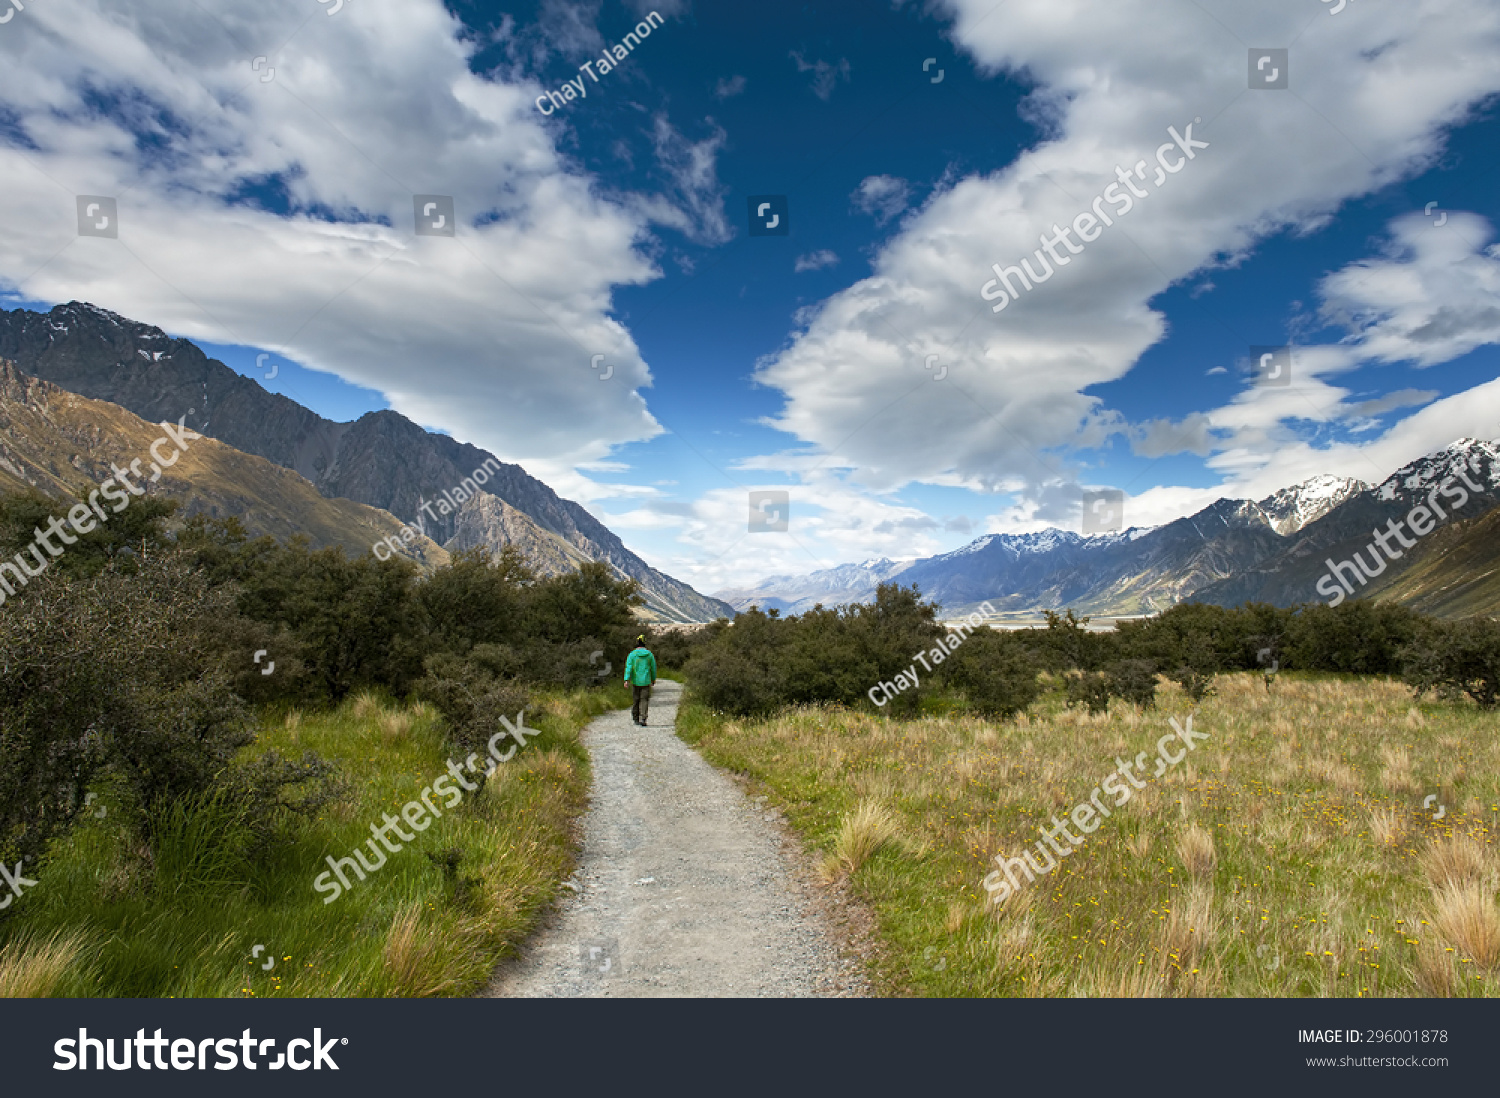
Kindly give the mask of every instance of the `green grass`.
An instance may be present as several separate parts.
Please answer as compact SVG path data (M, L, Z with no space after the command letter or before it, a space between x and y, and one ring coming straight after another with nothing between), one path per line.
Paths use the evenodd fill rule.
M286 842L263 856L209 838L234 833L234 819L221 802L203 802L168 819L153 860L116 818L88 819L52 850L10 918L0 922L0 986L66 996L199 997L467 995L482 987L498 962L515 949L573 865L573 823L586 805L590 767L578 733L594 715L628 704L627 690L613 683L602 690L541 694L525 722L543 732L498 769L481 792L471 794L332 904L312 888L329 855L348 856L386 812L395 815L444 772L452 753L430 711L390 709L366 699L322 714L268 717L251 754L273 748L295 757L309 749L337 762L348 781L348 797L316 820L298 823ZM439 856L456 847L464 852L455 870L444 869ZM65 939L65 965L45 945L57 935ZM107 789L97 803L108 809Z
M909 723L833 707L809 707L757 722L722 719L689 700L680 711L678 733L716 764L747 775L766 790L831 876L842 875L874 912L881 949L871 971L882 994L941 996L1332 996L1495 995L1500 989L1500 857L1500 714L1431 700L1415 706L1400 682L1332 676L1284 676L1271 692L1254 675L1232 675L1196 710L1195 729L1211 736L1179 765L1152 780L1051 871L997 906L981 885L997 853L1015 854L1038 840L1038 826L1085 801L1119 756L1149 749L1194 707L1175 686L1162 686L1159 709L1142 713L1115 703L1107 716L1065 709L1055 688L1015 723L992 723L945 704ZM882 816L895 820L895 835L849 873L836 854L859 844L855 816L863 806L866 831ZM1461 867L1459 883L1444 881L1438 858L1447 851ZM1446 807L1441 820L1422 803L1429 793Z

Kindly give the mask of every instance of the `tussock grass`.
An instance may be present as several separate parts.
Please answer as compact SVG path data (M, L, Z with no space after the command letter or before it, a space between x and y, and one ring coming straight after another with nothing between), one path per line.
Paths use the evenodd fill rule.
M0 994L207 997L463 995L478 990L525 936L574 864L573 824L587 805L588 759L577 734L593 716L629 703L623 686L598 690L539 694L527 722L542 733L493 775L481 792L468 795L332 904L312 887L328 856L347 857L386 813L395 815L444 772L451 756L435 711L422 705L403 708L366 694L333 711L268 715L251 755L273 748L295 758L308 749L339 762L350 797L296 828L266 856L237 844L208 841L234 829L231 809L214 799L175 808L157 824L159 850L154 865L115 818L90 819L53 848L11 916L0 923Z
M45 998L68 993L63 989L71 974L75 974L81 959L85 958L90 941L89 936L80 930L54 932L43 938L15 937L0 949L0 998Z
M356 695L348 705L355 719L366 720L376 717L385 710L381 698L374 692L366 690Z
M1491 858L1485 846L1465 837L1451 836L1430 843L1419 855L1418 861L1430 884L1435 888L1487 882L1492 878Z
M1438 932L1461 956L1461 960L1470 961L1485 970L1492 970L1500 960L1500 911L1496 905L1492 890L1476 881L1468 881L1461 884L1444 887L1436 891L1434 898L1435 913L1432 921Z
M408 734L411 730L415 721L415 715L408 711L381 713L377 718L377 724L386 743L394 743Z
M832 862L844 875L855 874L875 852L898 836L899 831L897 820L888 809L878 803L867 801L859 804L855 811L843 821L833 845Z
M1212 872L1216 859L1216 853L1212 835L1197 824L1194 824L1177 839L1177 849L1179 857L1189 874L1195 878L1206 876Z
M1269 692L1256 674L1220 676L1216 693L1196 706L1174 685L1163 682L1153 713L1119 706L1105 716L1065 709L1056 683L1027 714L1002 725L942 707L910 723L832 707L807 707L761 721L723 720L689 699L679 717L679 733L712 760L761 783L831 873L848 872L839 852L844 828L867 804L884 807L900 836L850 876L851 886L874 910L885 949L872 974L885 993L969 996L1481 996L1499 993L1495 839L1500 829L1500 715L1430 698L1416 706L1400 681L1289 673ZM981 884L998 854L1017 855L1089 795L1120 758L1147 751L1189 713L1210 739L1161 776L1154 776L1052 870L996 905ZM929 949L949 959L942 968L922 959Z

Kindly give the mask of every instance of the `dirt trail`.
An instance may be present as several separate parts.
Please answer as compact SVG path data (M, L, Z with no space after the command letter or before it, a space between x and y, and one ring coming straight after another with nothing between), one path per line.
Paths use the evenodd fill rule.
M502 967L484 994L493 997L747 996L766 997L867 994L857 961L841 958L834 937L799 880L795 853L788 851L774 812L768 812L676 737L673 728L682 687L662 679L653 691L649 728L635 727L627 711L612 712L593 721L582 735L593 759L594 783L579 866L553 916L516 959Z

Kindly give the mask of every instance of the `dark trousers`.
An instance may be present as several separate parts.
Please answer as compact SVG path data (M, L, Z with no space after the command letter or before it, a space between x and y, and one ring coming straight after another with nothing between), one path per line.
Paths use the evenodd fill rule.
M631 711L633 720L642 723L647 722L651 686L632 685L633 698Z

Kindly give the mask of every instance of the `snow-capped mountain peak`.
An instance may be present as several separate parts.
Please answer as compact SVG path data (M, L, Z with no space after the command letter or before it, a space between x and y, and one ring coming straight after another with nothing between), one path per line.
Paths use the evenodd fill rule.
M1357 479L1322 474L1298 484L1282 489L1259 501L1258 505L1273 529L1283 536L1297 532L1354 496L1369 489L1369 485Z
M1415 498L1429 493L1432 488L1450 477L1462 475L1462 479L1492 490L1500 485L1500 443L1465 437L1456 440L1444 449L1428 455L1397 470L1375 490L1377 498L1384 500Z

